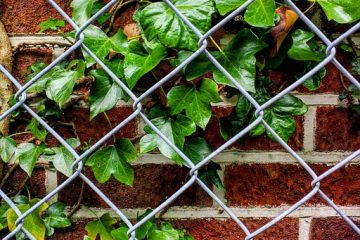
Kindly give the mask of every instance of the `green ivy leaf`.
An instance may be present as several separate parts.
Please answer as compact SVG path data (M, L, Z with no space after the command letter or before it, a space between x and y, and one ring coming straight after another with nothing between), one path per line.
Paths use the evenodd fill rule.
M118 101L122 99L124 95L122 90L120 86L115 82L111 80L107 74L103 70L99 69L100 70L92 70L89 74L95 77L95 81L91 89L91 94L89 99L90 105L90 121L99 114L106 111L111 109L115 106Z
M314 38L315 34L311 32L309 32L299 29L298 29L292 33L293 44L292 45L288 52L288 56L292 59L302 61L315 61L319 62L325 58L325 53L320 50L314 49L310 47L315 44L310 45L308 44L311 44L311 40Z
M223 16L228 13L236 9L242 5L242 4L246 2L246 0L214 0L216 5L216 7L220 14Z
M45 148L43 145L38 146L34 144L30 143L23 143L25 144L20 144L16 150L15 155L15 160L18 160L21 168L22 168L30 177L35 166L35 164L39 157L43 152Z
M161 230L155 230L151 232L148 238L148 240L179 240L179 233L173 228L171 224L163 222L161 224Z
M245 21L249 24L256 27L267 27L274 26L275 8L275 0L256 0L248 6L244 16L245 16ZM246 0L215 0L216 6L217 9L222 16L236 9L246 2Z
M38 240L43 240L45 239L46 227L42 219L41 218L41 214L47 209L48 205L45 203L41 205L41 206L37 208L32 212L24 219L23 226L26 229ZM7 213L7 217L8 227L10 231L12 231L16 228L16 224L15 223L18 218L18 216L13 209L10 209ZM40 200L36 199L33 199L27 204L21 204L17 205L18 209L23 213L27 211L28 210Z
M44 221L47 226L53 228L63 228L67 227L71 225L71 223L68 217L66 216L65 211L65 204L60 202L54 202L56 203L51 204L48 209L47 209L44 217Z
M46 89L46 96L50 99L56 102L59 106L61 108L70 97L73 91L75 84L75 83L78 78L78 73L75 71L67 71L63 70L61 71L57 71L52 74L51 79L47 84Z
M184 147L184 152L187 157L195 164L197 164L203 160L204 158L210 154L212 150L211 148L205 139L198 137L200 138L195 138L186 143Z
M42 126L37 120L33 118L27 126L26 129L31 131L31 132L34 136L35 137L40 140L44 142L48 133L46 129L43 127Z
M88 237L92 240L96 240L98 235L99 236L101 240L113 240L111 233L112 229L113 231L113 226L117 221L108 214L110 213L105 213L107 214L102 215L99 219L92 221L86 224L85 230L87 231L88 235Z
M0 138L0 157L3 162L8 163L9 163L12 157L15 153L16 149L16 143L12 138L8 137L4 137Z
M71 166L75 159L73 155L64 147L53 147L55 148L51 148L53 155L45 155L44 158L46 160L53 163L55 169L67 176L69 177L72 175L73 171L71 167ZM80 146L80 143L78 139L67 139L67 142L70 142L72 146L71 147L75 149L76 148Z
M317 90L320 86L323 79L326 75L326 68L321 68L320 70L311 77L306 80L303 84L304 87L311 91ZM298 79L299 79L316 66L317 64L318 63L314 62L306 61L308 62L304 62L304 66L302 70L300 70L300 72L295 74L295 78Z
M219 164L215 163L212 161L210 161L206 167L206 169L201 169L199 173L199 176L202 181L206 184L211 183L215 185L218 188L222 190L225 190L225 188L221 179L217 171L220 170L221 170L221 166Z
M150 4L140 11L138 18L138 22L142 29L146 39L149 40L157 39L165 46L171 48L193 50L197 49L198 38L182 20L170 9L166 3L162 2L156 2ZM181 13L194 24L194 26L202 32L206 32L211 26L212 15L215 11L213 4L211 0L174 0L172 2Z
M77 25L78 23L78 26L82 26L88 19L90 19L92 11L94 4L97 0L73 0L71 3L71 7L73 8L72 17L72 18Z
M334 20L339 23L351 23L356 21L360 19L360 9L358 6L359 3L358 0L316 0L314 1L318 2L324 11L329 21L330 20Z
M127 83L130 89L134 88L139 79L144 75L149 72L153 69L165 58L166 54L166 49L162 44L158 44L152 49L145 49L143 45L137 41L131 41L132 49L129 50L129 52L125 53L124 66L124 72Z
M269 109L265 110L264 119L273 130L286 142L287 142L294 132L296 127L295 121L293 117L295 115L302 115L306 113L308 109L307 105L305 104L299 99L291 95L285 95L285 96L273 104ZM271 133L265 129L265 128L261 123L250 131L250 136L260 136L266 131L269 138L276 140Z
M48 18L50 19L43 21L39 24L40 28L40 33L42 33L46 31L47 30L58 30L60 28L65 26L65 22L62 20L57 20L52 18Z
M129 139L120 139L115 146L108 146L99 150L90 156L90 158L86 161L86 165L92 167L95 177L100 183L104 183L108 181L113 174L115 179L124 184L131 186L133 185L134 177L134 171L129 163L133 162L136 158L136 152L134 148Z
M245 21L252 26L257 27L270 27L276 25L274 24L275 14L275 8L276 8L274 0L255 0L253 3L248 6L244 16L245 17Z
M128 240L128 237L127 232L129 229L128 227L122 226L118 228L112 231L111 230L111 234L115 240ZM142 240L138 238L136 238L139 240Z
M299 116L305 114L308 110L308 109L307 105L303 103L303 101L296 97L292 95L287 94L274 103L271 108L273 112L275 112L284 115L288 114L289 115L295 115Z
M182 151L184 144L186 136L190 136L192 134L196 131L196 126L194 122L190 119L184 115L178 114L175 119L173 119L167 116L165 117L158 117L151 120L152 123L173 143ZM149 127L145 127L145 131L148 133L140 139L140 153L146 153L158 148L163 155L175 161L177 164L182 165L183 160L176 152L151 129Z
M98 27L91 25L84 31L85 38L84 43L101 61L105 61L106 56L110 53L111 50L115 51L115 52L123 54L127 52L128 45L127 38L123 33L120 28L117 33L113 37L108 37L105 32L104 32ZM87 63L87 67L92 66L96 61L84 51L83 52L84 56Z
M173 87L169 92L167 96L169 106L171 110L171 115L175 115L180 113L185 109L186 116L193 120L196 124L203 129L205 129L209 121L212 114L211 103L213 103L221 101L218 91L216 83L209 79L204 79L199 87L192 85L184 85Z
M262 40L258 39L256 35L249 29L243 29L235 36L224 50L223 52L216 51L211 53L219 62L235 79L244 89L251 92L255 92L256 64L256 59L255 54L267 46ZM230 86L234 86L228 78L224 75L223 75L203 54L190 64L186 66L185 73L187 79L192 80L207 72L212 71L214 75L214 80L220 84L225 84ZM187 54L183 52L180 52L180 55Z
M351 67L352 74L353 73L357 75L360 75L360 58L357 58L351 62L352 69Z

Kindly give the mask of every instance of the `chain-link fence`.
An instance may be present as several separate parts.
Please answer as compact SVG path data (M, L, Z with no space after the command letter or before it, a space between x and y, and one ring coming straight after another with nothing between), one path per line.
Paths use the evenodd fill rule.
M360 235L360 228L347 216L341 210L321 189L321 181L328 177L336 171L341 168L360 155L359 149L320 175L316 174L310 166L287 143L282 140L263 118L264 111L278 100L296 88L326 65L331 62L360 90L360 83L335 59L336 47L352 34L360 29L360 22L355 25L332 42L306 17L292 1L285 0L289 7L295 11L301 19L327 46L326 58L309 72L265 103L261 105L247 92L239 84L211 54L207 49L207 41L210 36L236 16L244 11L254 0L249 0L217 24L203 35L169 0L163 0L172 10L199 38L199 48L194 53L166 76L138 97L85 45L83 31L100 16L111 8L119 0L112 0L93 16L82 26L77 26L69 16L52 0L47 0L66 20L76 31L75 43L54 61L23 86L0 64L0 69L12 82L18 90L15 95L16 103L0 117L0 121L19 108L23 108L57 139L77 160L72 164L74 170L72 175L50 193L25 212L21 212L7 195L0 188L0 195L18 215L15 229L3 239L11 239L17 232L21 231L31 239L35 239L23 226L23 220L34 211L77 178L80 178L104 200L129 228L128 235L130 239L135 239L135 231L147 221L168 206L193 184L198 184L238 225L246 234L246 240L252 239L277 223L318 194L341 216L356 233ZM142 101L177 74L188 64L201 54L205 54L210 61L222 72L251 103L256 110L255 115L257 119L196 165L178 148L158 130L142 111ZM214 157L229 147L246 134L257 125L262 123L274 137L290 155L296 159L312 178L312 190L301 199L285 211L255 231L251 232L210 188L199 179L198 170L205 165ZM78 48L85 50L129 96L134 101L132 114L119 124L87 150L80 155L50 126L26 104L26 90L59 63L65 59ZM88 178L82 173L84 160L117 132L135 118L141 118L150 127L182 158L189 169L189 180L170 197L140 221L135 224Z

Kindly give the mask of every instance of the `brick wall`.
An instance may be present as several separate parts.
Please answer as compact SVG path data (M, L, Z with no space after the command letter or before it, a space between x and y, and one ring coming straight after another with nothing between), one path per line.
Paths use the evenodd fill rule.
M312 179L291 156L282 150L280 146L264 137L253 138L247 137L242 145L237 144L227 151L219 155L214 160L222 166L221 176L225 182L226 191L214 190L244 223L251 230L257 229L299 200L309 192ZM303 88L298 89L293 93L309 105L309 111L305 116L297 119L297 130L289 143L311 166L317 174L322 173L360 147L360 124L338 99L338 94L342 89L338 70L330 63L327 67L328 73L319 90L311 94ZM0 16L10 35L14 50L14 68L13 73L21 82L28 66L38 59L49 63L67 47L67 43L60 37L53 35L38 35L38 23L50 17L59 18L58 14L43 0L1 0ZM110 181L105 184L98 184L90 171L85 169L85 174L119 207L129 216L136 217L138 212L149 207L156 207L174 193L187 178L187 169L176 166L159 154L146 154L141 156L135 164L135 184L133 188L122 185L115 181ZM213 240L217 239L232 240L244 238L244 234L199 187L194 185L179 198L163 216L179 227L185 227L198 240L206 239ZM291 215L260 235L256 239L286 239L313 240L317 239L336 240L341 239L354 240L360 238L348 226L320 197L315 197ZM359 224L360 212L360 158L333 174L322 182L321 189L349 216ZM89 123L89 108L84 104L65 113L64 121L71 119L75 124L81 141L96 140L109 131L107 122L101 116ZM38 166L29 184L33 196L42 197L66 179L63 175L57 173L47 167ZM57 231L51 239L83 239L85 225L93 215L88 209L82 207L73 217L74 224L69 229ZM75 204L79 195L81 182L75 181L50 200L59 200L70 206ZM83 204L100 214L107 211L107 205L89 188L85 188ZM133 112L129 104L119 103L116 108L108 113L114 126ZM117 136L133 138L142 133L142 122L135 120L125 127ZM216 123L212 122L204 133L213 148L219 147L221 142ZM21 184L25 174L19 170L3 189L8 193ZM288 81L286 73L269 72L269 76L276 82ZM70 12L70 0L59 1L61 7ZM66 128L58 128L58 132L70 138ZM127 20L119 18L118 25ZM69 31L71 27L67 26L62 30Z

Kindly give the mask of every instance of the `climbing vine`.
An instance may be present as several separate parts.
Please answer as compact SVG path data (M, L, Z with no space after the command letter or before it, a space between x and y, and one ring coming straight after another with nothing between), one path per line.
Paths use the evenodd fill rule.
M271 70L285 71L289 66L294 68L292 79L297 80L324 59L326 46L298 19L297 14L283 3L272 0L255 0L244 12L207 40L210 53L259 104L264 104L287 86L291 81L277 84L266 74ZM84 44L131 90L138 96L163 77L157 70L164 65L170 69L177 67L198 49L198 38L184 22L163 2L125 0L120 2L84 30ZM237 91L234 85L205 55L202 54L184 68L182 72L143 101L144 111L153 124L175 145L197 164L214 150L203 135L212 121L219 125L219 133L224 140L228 140L255 120L255 108L244 96ZM68 143L80 153L86 150L91 143L81 142L77 135L75 124L61 122L61 118L67 110L82 101L90 106L90 121L101 116L109 119L106 112L114 108L119 101L129 101L129 95L84 51L79 49L70 57L49 71L28 89L28 101L36 108L36 112L53 126L63 124L72 127L74 137L66 139ZM133 186L135 179L132 165L137 159L138 155L158 151L182 167L184 160L147 125L139 139L114 138L87 158L84 165L91 168L97 181L102 184L113 178L124 185ZM16 131L0 138L1 159L4 163L17 165L31 177L39 157L67 177L73 174L72 165L75 159L64 147L48 143L48 132L35 119L29 119L25 112L18 110L12 114L12 121L25 121L26 125L22 131ZM229 13L242 5L245 0L172 0L173 4L203 34ZM264 111L264 119L283 140L288 142L296 127L295 116L303 116L309 108L296 96L287 94ZM24 220L24 227L39 240L53 234L55 228L62 228L70 226L69 216L78 209L73 209L69 215L65 215L65 207L61 202L50 205L44 204ZM360 19L360 11L356 0L343 1L331 0L317 0L308 2L302 11L310 15L321 8L329 20L341 24L350 24ZM88 223L86 227L87 235L84 239L127 239L127 226L106 214ZM183 230L174 229L167 221L157 224L153 218L136 231L136 239L157 239L188 240L194 239ZM72 18L79 27L104 6L101 0L73 0L72 5ZM211 162L198 173L204 182L223 189L223 184L217 172L221 168L217 163ZM65 33L60 29L66 25L62 20L50 18L40 24L40 32L55 31L63 36L69 43L74 43L75 32ZM14 230L17 216L4 201L0 208L0 229ZM122 29L113 24L125 6L133 4L136 9L132 22ZM24 192L20 188L13 200L21 211L26 211L39 200L20 194ZM339 97L352 99L350 106L359 112L359 91L351 84ZM326 73L324 68L304 82L303 86L310 91L318 89ZM341 47L352 54L352 73L360 75L360 62L356 52L350 43ZM260 123L248 133L252 137L264 135L274 141L274 136ZM37 62L28 68L26 82L31 79L47 66L44 62ZM31 134L31 138L25 141L18 141L17 136ZM227 115L214 110L215 106L226 109ZM20 232L16 239L26 238ZM138 218L140 221L148 211Z

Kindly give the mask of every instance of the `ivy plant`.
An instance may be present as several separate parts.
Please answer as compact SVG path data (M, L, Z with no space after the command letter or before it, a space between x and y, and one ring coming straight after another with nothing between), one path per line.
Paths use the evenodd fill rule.
M281 91L291 80L278 86L268 76L269 71L287 71L296 81L326 58L325 46L304 24L297 20L298 16L283 1L267 0L255 0L238 14L240 21L231 20L232 30L225 27L223 31L208 38L208 51L232 77L232 81L203 54L185 66L179 74L160 87L143 102L143 112L151 122L169 141L186 155L194 164L198 164L216 149L209 141L207 133L214 123L219 125L219 133L225 141L237 134L256 119L255 108L246 97L237 90L238 85L249 93L261 106ZM119 101L128 101L129 97L119 84L119 80L139 96L188 58L198 49L199 36L163 1L123 1L122 4L134 4L136 9L129 24L122 28L113 22L120 13L114 8L105 13L84 30L84 45L118 77L110 76L85 49L76 50L74 54L50 70L27 90L28 100L36 112L54 128L61 124L71 129L65 141L80 154L93 143L81 141L73 122L62 122L64 114L81 101L89 106L89 122L102 117L108 120L109 128L114 128L106 112L116 107ZM0 158L4 163L19 166L30 177L40 160L69 178L73 173L74 156L64 147L55 142L47 131L36 119L32 119L21 109L12 114L13 127L9 136L0 136ZM175 150L171 147L149 126L144 126L144 134L135 139L119 138L115 136L85 159L85 167L91 169L97 181L102 184L112 179L131 188L136 180L133 165L141 154L150 154L157 151L180 166L187 165ZM228 14L243 5L246 0L172 0L171 2L188 21L203 35ZM309 109L302 100L289 93L264 110L263 119L281 139L287 143L296 130L295 117L304 115ZM62 203L44 204L24 219L24 226L38 239L44 239L54 233L54 229L68 227L70 223ZM357 0L313 0L308 3L310 8L319 7L329 20L341 24L350 24L360 20L360 15ZM85 228L87 235L84 239L119 240L127 239L127 226L106 214L88 223ZM170 223L164 222L158 224L151 218L135 231L137 239L189 240L193 238L183 230L175 229ZM72 18L77 25L82 26L105 5L101 0L72 0ZM222 168L215 162L211 161L199 171L199 177L203 182L224 190L224 185L217 172ZM63 20L50 18L39 24L40 32L56 31L68 41L74 43L75 32L63 33L61 29L66 24ZM0 229L14 230L17 214L3 201L0 207ZM323 68L304 82L303 86L310 91L320 88L327 71ZM12 197L20 211L24 212L40 200L20 195L22 189ZM277 139L261 122L244 137L258 137L264 134L271 142ZM351 108L359 111L359 92L352 84L341 97L351 99ZM46 67L46 63L38 61L30 66L24 77L28 82ZM357 53L353 51L352 74L360 75L360 65ZM217 114L213 105L230 107L229 114ZM136 24L134 32L129 33L127 26ZM18 233L16 239L24 239L25 235ZM148 211L136 220L140 221Z

